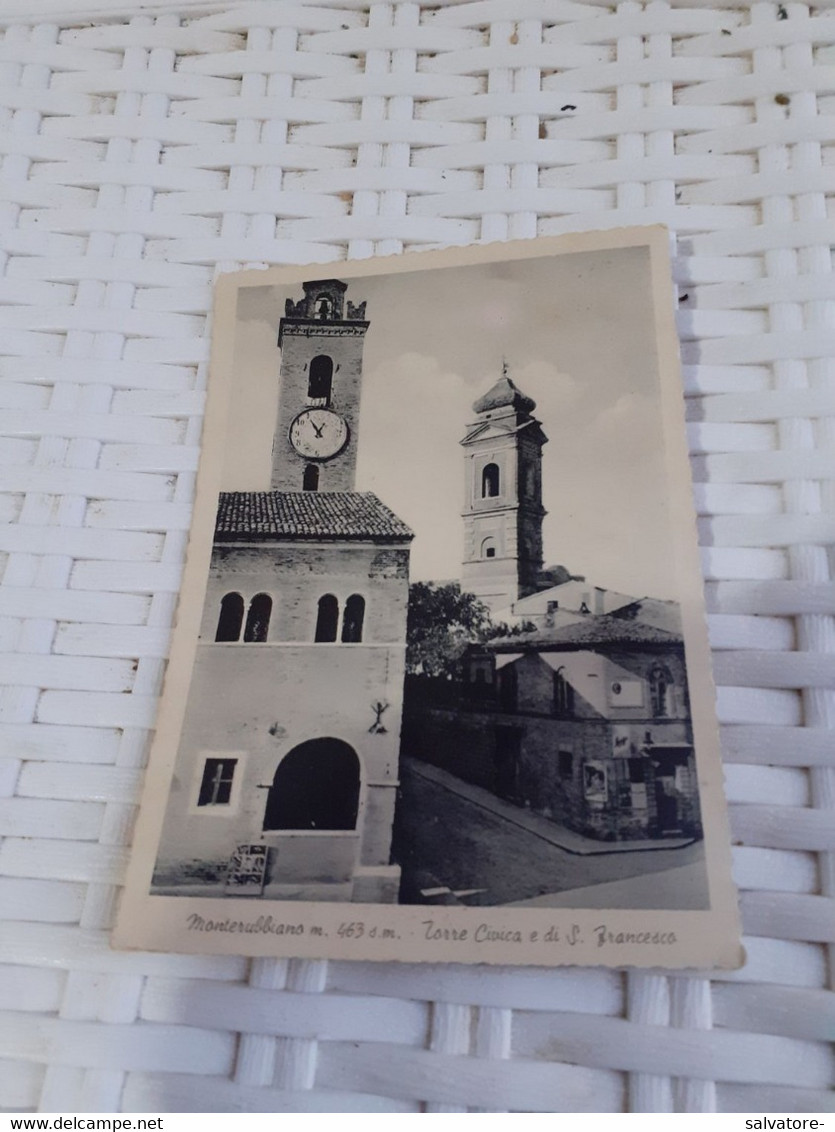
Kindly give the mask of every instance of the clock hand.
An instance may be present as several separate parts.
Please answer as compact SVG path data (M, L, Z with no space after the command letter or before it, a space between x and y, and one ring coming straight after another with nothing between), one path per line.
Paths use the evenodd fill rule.
M323 423L319 428L311 419L311 425L315 433L317 438L321 438L325 426Z

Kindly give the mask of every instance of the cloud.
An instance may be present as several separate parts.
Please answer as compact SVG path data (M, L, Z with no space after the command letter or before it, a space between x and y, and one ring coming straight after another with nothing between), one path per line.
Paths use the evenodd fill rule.
M583 396L583 387L573 376L561 370L551 362L544 360L533 360L517 368L509 358L509 375L517 387L523 392L534 398L537 403L536 415L543 421L552 421L574 409Z

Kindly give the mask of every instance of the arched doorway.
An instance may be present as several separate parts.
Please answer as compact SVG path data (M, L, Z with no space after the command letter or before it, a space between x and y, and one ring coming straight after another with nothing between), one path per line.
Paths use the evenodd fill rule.
M320 738L307 741L292 749L280 762L268 794L263 826L264 830L352 830L356 828L359 803L360 779L360 762L354 750L345 742L332 738Z

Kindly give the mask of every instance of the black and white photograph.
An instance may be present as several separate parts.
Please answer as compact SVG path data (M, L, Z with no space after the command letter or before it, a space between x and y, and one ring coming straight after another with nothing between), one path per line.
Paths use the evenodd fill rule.
M425 253L389 272L387 263L299 269L293 282L250 271L225 290L224 340L212 363L226 375L207 430L186 584L190 614L180 617L176 691L166 690L171 725L160 729L157 778L134 895L148 909L161 904L197 949L212 949L206 935L278 936L275 923L306 936L304 954L364 955L359 940L371 936L373 957L416 958L419 942L498 944L495 957L478 947L425 957L514 962L512 946L547 934L600 951L601 911L626 915L625 945L650 944L645 962L654 962L674 931L634 930L657 913L731 913L710 854L710 832L725 820L716 780L715 722L684 445L683 402L677 366L659 349L658 302L649 239L580 242L563 254L479 250L432 268ZM549 957L529 946L518 962L577 962L565 946ZM367 908L397 909L387 928ZM587 962L624 961L616 948ZM153 946L157 935L147 929L136 945ZM319 926L299 918L320 906ZM731 931L715 952L731 949Z

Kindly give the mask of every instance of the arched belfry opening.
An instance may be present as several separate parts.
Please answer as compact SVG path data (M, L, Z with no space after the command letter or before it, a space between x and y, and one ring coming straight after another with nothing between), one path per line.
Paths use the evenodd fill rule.
M499 496L500 492L500 472L498 464L492 462L485 465L482 474L482 498L494 498Z
M334 367L333 359L329 355L320 354L313 357L310 364L308 386L308 399L320 406L330 405Z
M312 830L329 831L352 830L356 828L359 805L360 783L360 763L355 751L344 741L333 738L320 738L307 741L292 749L280 762L268 794L263 826L264 830Z

